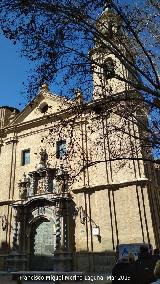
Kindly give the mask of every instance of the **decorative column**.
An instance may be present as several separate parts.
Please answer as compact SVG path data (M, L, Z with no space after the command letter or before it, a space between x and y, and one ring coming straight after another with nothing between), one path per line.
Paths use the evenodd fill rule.
M23 261L21 260L25 258L23 257L20 251L20 222L18 214L18 207L13 207L14 212L13 210L14 223L12 228L13 230L13 248L10 252L7 259L7 270L10 272L18 271L22 271L24 268L25 264L24 263L24 259Z
M26 174L24 173L22 178L19 182L18 184L19 190L19 194L20 198L25 199L26 199L28 194L27 190L30 185L30 179L26 177Z
M35 177L36 173L35 172L31 172L28 174L30 177L30 186L28 188L27 192L27 196L33 196L35 192L36 184L36 175Z
M56 271L64 271L63 266L63 257L61 247L61 220L60 203L58 202L56 202L55 218L56 234L56 247L54 255L54 265L53 270Z
M49 173L46 169L45 182L45 191L46 193L51 192L49 186L50 179L49 174Z
M17 210L14 206L13 211L14 209L14 215L13 213L14 221L13 230L14 234L13 232L14 235L13 236L13 250L16 251L19 249L19 239L20 225L17 218Z
M56 250L59 250L61 247L61 213L60 204L57 204L56 207L56 223L55 221L56 225Z
M69 227L68 229L69 224L68 219L69 216L68 215L67 209L65 207L65 201L63 197L58 201L57 202L57 210L55 219L56 225L56 242L55 261L55 267L54 265L55 270L62 271L71 271L72 269L72 253L70 250L69 238L68 233Z

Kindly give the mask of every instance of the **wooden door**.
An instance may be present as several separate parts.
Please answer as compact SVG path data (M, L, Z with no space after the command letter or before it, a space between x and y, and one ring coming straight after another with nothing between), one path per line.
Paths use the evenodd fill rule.
M36 222L32 227L30 243L30 268L31 270L46 271L53 271L53 269L54 263L53 263L56 240L56 237L54 229L54 224L52 221L44 220L43 218L43 220Z

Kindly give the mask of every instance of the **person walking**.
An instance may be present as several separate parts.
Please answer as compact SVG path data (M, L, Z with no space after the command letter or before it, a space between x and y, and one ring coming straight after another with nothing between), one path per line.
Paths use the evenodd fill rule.
M160 252L158 248L155 248L153 252L153 257L155 260L156 261L160 260Z
M137 284L135 280L135 265L134 256L130 254L129 256L124 256L120 258L113 268L112 273L113 278L114 276L114 280L112 280L112 284L128 283L129 284Z
M154 273L154 269L156 262L156 258L153 257L149 252L148 247L144 245L140 247L140 253L138 259L135 264L136 268L136 284L149 284L155 280Z
M151 283L152 284L160 284L160 261L159 259L156 263L154 271L154 275L157 280L156 281Z

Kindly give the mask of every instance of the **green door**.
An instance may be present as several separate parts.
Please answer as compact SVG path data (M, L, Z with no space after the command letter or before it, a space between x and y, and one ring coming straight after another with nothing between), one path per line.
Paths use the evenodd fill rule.
M31 270L42 271L52 271L53 269L53 261L55 246L56 240L54 228L54 223L45 219L42 220L37 222L32 226L31 236L30 251L30 268Z

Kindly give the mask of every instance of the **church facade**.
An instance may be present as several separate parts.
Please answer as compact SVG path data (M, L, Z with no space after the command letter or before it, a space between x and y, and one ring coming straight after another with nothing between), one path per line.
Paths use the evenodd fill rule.
M110 101L107 96L100 96L103 90L95 88L93 99L90 103L84 103L81 92L77 89L74 102L52 94L45 83L41 88L36 98L21 111L8 107L0 107L0 114L1 129L0 134L0 154L1 158L0 179L0 216L1 220L0 243L1 270L18 270L91 271L106 272L115 260L116 248L118 244L135 243L149 243L154 247L160 245L159 232L160 222L158 213L160 208L157 176L153 163L144 161L140 142L140 132L136 123L121 115L114 102ZM116 87L117 96L121 98L121 109L126 102L125 95L133 95L135 91L122 84L121 88L110 76L109 84ZM99 58L96 49L92 51L93 58ZM94 80L96 85L100 86L97 76Z

